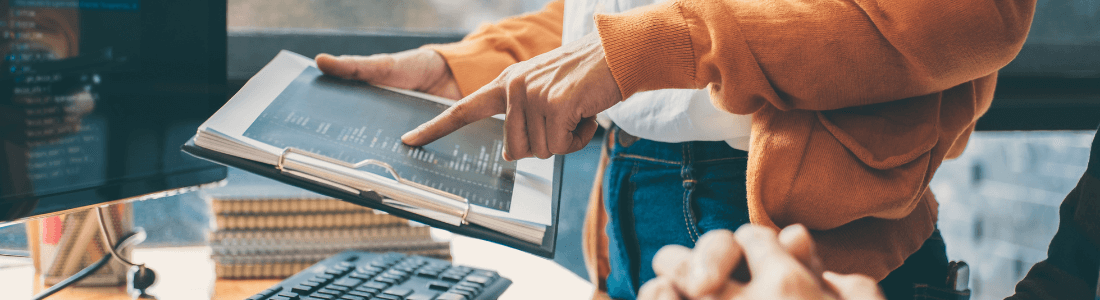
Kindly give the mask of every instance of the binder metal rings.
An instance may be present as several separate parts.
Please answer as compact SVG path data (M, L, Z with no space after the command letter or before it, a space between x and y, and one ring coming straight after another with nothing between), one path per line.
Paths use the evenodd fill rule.
M283 173L286 158L289 154L293 153L316 159L348 168L353 169L358 169L367 165L375 165L383 168L399 183L410 186L442 196L463 203L465 207L461 217L461 224L468 224L467 218L471 208L469 201L465 198L402 178L396 172L394 168L387 163L372 159L366 159L353 164L297 148L293 147L285 147L279 157L276 165L276 169Z

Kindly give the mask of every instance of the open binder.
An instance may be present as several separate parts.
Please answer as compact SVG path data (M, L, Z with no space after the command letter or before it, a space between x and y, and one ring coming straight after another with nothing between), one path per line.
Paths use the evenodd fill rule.
M224 106L200 127L197 135L182 147L186 153L214 162L241 169L315 192L467 236L491 241L547 258L554 257L563 156L556 156L550 160L526 160L507 162L499 158L503 145L502 120L489 119L476 122L441 140L423 147L408 147L396 137L443 111L449 103L431 96L323 76L310 59L284 50L258 73Z
M394 189L409 192L430 193L438 196L433 198L462 204L463 209L439 213L423 208L396 209L387 203L393 203L393 198L383 196L376 191L361 191L340 183L322 179L295 168L302 167L309 168L308 163L294 157L304 152L301 156L329 162L335 160L323 156L290 148L279 159L284 162L283 166L273 166L221 153L196 146L193 139L181 147L183 151L197 157L243 170L321 194L374 209L384 211L393 215L459 234L494 242L549 259L554 257L561 184L561 168L564 163L563 156L557 156L554 160L554 174L552 202L552 216L553 224L547 227L541 244L528 242L467 222L469 203L460 197L412 183L393 180L383 185ZM448 215L452 217L442 217Z

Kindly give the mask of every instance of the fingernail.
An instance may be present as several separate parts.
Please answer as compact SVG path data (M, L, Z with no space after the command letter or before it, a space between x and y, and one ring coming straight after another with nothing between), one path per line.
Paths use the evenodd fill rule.
M415 134L414 135L415 130L407 132L401 136L401 139L402 141L407 143L414 138Z

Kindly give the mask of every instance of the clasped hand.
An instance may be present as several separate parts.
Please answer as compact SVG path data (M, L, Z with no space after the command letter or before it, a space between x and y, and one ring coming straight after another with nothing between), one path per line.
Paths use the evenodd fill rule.
M808 231L802 225L792 225L777 233L769 228L753 225L744 225L735 233L725 230L715 230L703 235L692 250L678 245L665 246L654 256L653 267L657 277L642 286L639 295L639 300L708 299L720 300L735 299L857 299L882 300L874 279L861 275L843 275L825 271L814 250L814 245Z

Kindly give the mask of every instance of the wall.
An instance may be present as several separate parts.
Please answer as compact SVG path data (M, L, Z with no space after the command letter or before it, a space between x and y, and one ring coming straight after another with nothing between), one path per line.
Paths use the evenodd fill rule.
M939 226L946 241L949 259L966 261L972 268L970 285L974 293L972 300L1002 299L1013 293L1016 282L1023 278L1034 263L1045 259L1047 246L1058 227L1058 207L1065 196L1076 184L1087 164L1093 131L1046 131L1042 132L978 132L973 135L965 152L961 157L943 164L933 179L931 186L940 203Z

